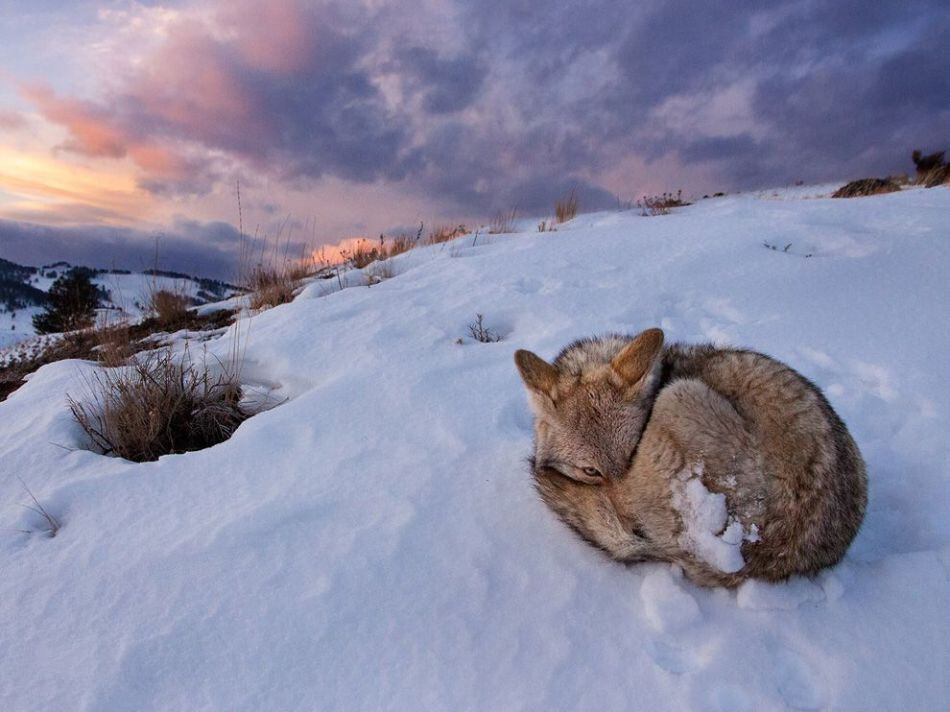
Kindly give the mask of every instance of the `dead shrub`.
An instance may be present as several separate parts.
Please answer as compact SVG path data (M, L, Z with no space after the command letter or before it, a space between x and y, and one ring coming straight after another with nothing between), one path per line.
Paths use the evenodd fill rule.
M667 192L657 196L645 196L637 201L637 206L641 212L641 216L653 216L669 214L673 208L686 206L690 204L682 200L682 190L678 190L675 195L671 193Z
M493 343L501 341L501 336L496 332L484 326L482 314L476 312L476 319L468 325L469 332L472 338L482 343Z
M865 178L847 183L832 194L831 198L846 198L861 197L894 192L899 191L900 187L897 183L890 179L872 178Z
M561 223L566 222L572 219L576 216L578 209L578 201L575 190L572 190L568 196L560 200L556 201L555 208L555 216L557 223Z
M187 353L176 359L169 348L148 353L127 367L101 371L89 384L89 400L85 403L67 395L70 411L89 439L93 449L103 454L115 455L136 462L153 461L166 454L187 452L206 448L228 439L242 422L253 414L240 405L242 390L233 370L224 368L215 376L205 363L195 363Z

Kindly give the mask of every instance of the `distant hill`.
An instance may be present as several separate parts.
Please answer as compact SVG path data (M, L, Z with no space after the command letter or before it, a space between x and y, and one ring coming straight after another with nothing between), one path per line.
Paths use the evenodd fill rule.
M46 301L46 293L29 283L30 278L38 272L37 268L22 265L0 258L0 308L10 312L32 306L43 306Z
M222 300L242 291L239 287L222 281L172 271L153 269L138 272L122 269L96 269L60 261L38 267L23 265L0 258L0 349L34 336L32 317L46 305L46 293L57 278L70 271L81 270L87 273L100 290L103 314L108 314L110 319L120 318L139 319L145 314L150 293L159 290L166 290L185 295L195 306Z

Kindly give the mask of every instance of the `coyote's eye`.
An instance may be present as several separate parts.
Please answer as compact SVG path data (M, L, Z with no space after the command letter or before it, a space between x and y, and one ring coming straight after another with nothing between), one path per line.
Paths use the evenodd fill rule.
M593 467L586 467L581 469L584 474L590 477L602 477L602 476L599 470Z

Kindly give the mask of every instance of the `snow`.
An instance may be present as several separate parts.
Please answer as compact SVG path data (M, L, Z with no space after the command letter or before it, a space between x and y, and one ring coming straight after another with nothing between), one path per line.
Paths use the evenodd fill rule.
M394 259L395 277L367 289L352 272L344 288L316 280L292 303L243 319L207 346L210 358L244 352L243 380L283 403L245 422L228 442L203 451L136 465L78 449L81 436L64 406L64 392L76 393L94 365L67 361L45 366L0 406L0 698L8 710L624 710L941 709L950 695L950 468L947 306L950 302L950 189L915 190L854 200L814 199L816 188L707 200L665 216L642 218L634 211L581 215L555 232L486 236L413 251ZM776 585L752 581L735 590L697 588L670 564L617 565L576 538L538 501L523 460L531 451L531 416L511 356L520 347L551 357L574 337L662 325L669 340L721 340L754 347L790 363L823 388L861 446L869 468L870 498L866 522L842 564L826 572ZM472 343L466 328L477 312L505 338L497 344ZM56 537L47 537L18 476L63 526Z
M673 486L672 505L683 521L683 531L679 538L679 543L684 549L719 571L733 573L742 569L745 564L741 551L741 545L745 538L752 539L758 535L750 530L749 536L744 532L742 523L728 516L725 494L709 492L702 481L703 468L701 462L681 472Z

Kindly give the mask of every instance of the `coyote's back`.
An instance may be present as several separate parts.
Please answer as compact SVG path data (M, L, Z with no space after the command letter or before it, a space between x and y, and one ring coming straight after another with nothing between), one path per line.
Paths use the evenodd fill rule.
M674 344L664 347L662 331L652 328L635 337L612 336L573 343L551 365L528 351L518 351L515 357L535 414L534 478L544 501L582 537L620 561L665 560L679 563L696 582L709 585L733 585L749 577L778 580L797 573L809 573L839 561L859 529L866 506L866 473L860 453L844 425L815 385L787 366L756 352Z

